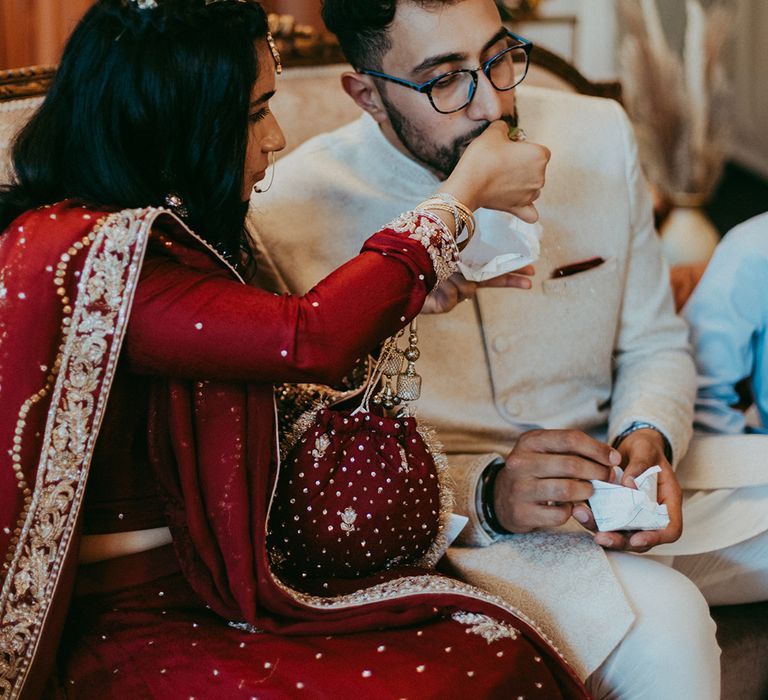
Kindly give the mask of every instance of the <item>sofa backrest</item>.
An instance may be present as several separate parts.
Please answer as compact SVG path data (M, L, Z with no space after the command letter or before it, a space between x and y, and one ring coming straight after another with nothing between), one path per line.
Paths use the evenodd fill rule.
M42 102L43 96L16 100L5 102L0 102L0 183L8 182L11 176L10 161L10 146L15 135L18 131L28 120Z
M340 77L343 72L351 69L349 65L336 63L327 65L286 68L278 78L276 94L271 101L271 107L285 133L286 147L277 157L283 156L308 139L318 134L332 130L351 121L360 115L361 110L344 92L340 83Z

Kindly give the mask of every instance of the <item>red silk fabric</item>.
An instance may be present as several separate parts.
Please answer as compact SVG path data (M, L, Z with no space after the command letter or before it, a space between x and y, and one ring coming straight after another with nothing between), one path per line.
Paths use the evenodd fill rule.
M522 696L530 700L553 700L564 695L550 658L521 637L502 634L493 642L481 635L472 624L462 624L452 619L448 611L428 622L384 630L371 629L354 634L288 636L228 627L199 601L182 576L167 572L161 556L153 555L146 566L141 556L127 557L126 566L108 562L84 567L83 578L103 582L154 570L158 575L143 584L124 585L110 592L90 594L76 598L62 647L60 686L65 697L81 700L128 700L249 699L338 698L441 700L476 698L505 700Z
M112 630L114 647L105 646L101 662L129 648L141 666L189 655L182 631L191 608L204 617L211 640L210 654L223 661L233 648L226 620L253 624L287 654L303 644L284 636L361 633L416 624L437 624L456 611L482 614L518 629L519 665L505 666L497 682L506 689L544 673L531 656L544 658L548 688L557 686L565 697L587 697L575 675L526 621L483 593L433 574L394 570L373 586L344 596L346 585L311 596L292 590L271 572L266 550L267 513L276 475L276 442L271 381L333 381L374 344L395 331L417 313L434 278L429 257L419 243L385 229L368 240L361 255L328 277L303 297L277 296L244 286L220 258L179 222L151 210L121 212L107 220L106 232L93 226L108 214L65 203L24 214L0 238L0 373L4 398L0 403L0 450L19 456L12 469L0 469L0 542L6 555L0 623L15 645L1 649L0 678L26 697L36 697L44 683L58 637L57 626L68 603L67 579L73 571L82 498L99 428L113 417L107 403L115 371L129 388L121 397L131 401L131 377L147 377L150 385L147 408L148 454L164 503L183 577L176 578L163 615L141 585L125 592L127 605L110 618L111 602L93 599L93 615L73 627L84 635L71 641L83 654L72 662L89 664L88 635ZM123 695L124 677L94 682L101 697L173 697L153 682L134 695ZM38 617L22 625L15 617L20 589ZM162 636L162 652L143 643ZM183 689L184 673L170 676ZM193 675L188 664L173 667ZM134 400L148 400L142 390Z

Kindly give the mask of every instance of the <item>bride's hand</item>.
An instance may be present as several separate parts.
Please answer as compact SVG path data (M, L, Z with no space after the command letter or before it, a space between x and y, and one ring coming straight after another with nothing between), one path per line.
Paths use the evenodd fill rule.
M536 273L532 264L520 269L479 283L467 280L461 273L455 273L435 288L427 297L421 313L426 314L444 313L450 311L460 302L474 298L479 287L511 287L521 289L530 289L532 284L528 277Z
M510 212L531 224L539 218L534 203L544 185L546 168L551 155L549 150L544 146L527 141L510 141L508 137L508 125L501 120L492 124L468 146L450 177L444 182L441 191L450 193L471 209L486 208Z

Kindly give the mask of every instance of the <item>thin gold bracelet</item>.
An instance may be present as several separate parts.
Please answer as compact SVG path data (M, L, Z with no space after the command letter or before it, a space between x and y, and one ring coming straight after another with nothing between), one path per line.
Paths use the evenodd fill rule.
M455 227L455 237L458 249L463 250L468 244L474 234L475 228L475 221L471 210L460 202L454 197L445 193L437 193L439 194L419 204L419 208L430 209L448 212L453 215ZM465 228L467 232L467 238L459 242L458 239Z

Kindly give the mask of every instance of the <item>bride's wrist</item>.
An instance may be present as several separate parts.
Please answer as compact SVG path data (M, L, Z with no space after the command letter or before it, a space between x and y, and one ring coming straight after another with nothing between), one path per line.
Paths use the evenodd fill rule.
M474 234L475 228L475 219L471 209L452 194L444 191L440 191L417 206L417 209L429 211L439 216L453 234L460 251L468 244Z
M464 205L471 211L474 211L481 207L479 200L479 188L464 182L465 178L461 175L452 174L448 179L443 182L440 188L440 192L447 194L455 198Z

